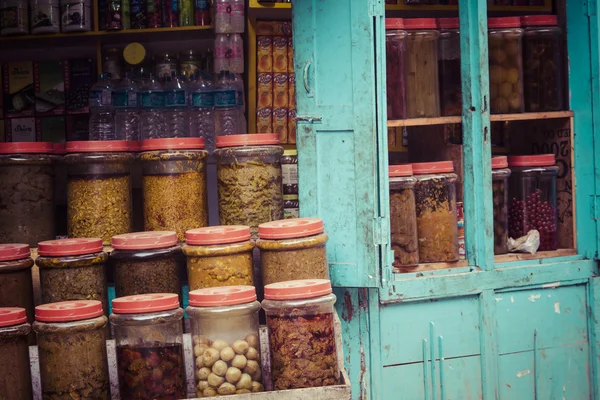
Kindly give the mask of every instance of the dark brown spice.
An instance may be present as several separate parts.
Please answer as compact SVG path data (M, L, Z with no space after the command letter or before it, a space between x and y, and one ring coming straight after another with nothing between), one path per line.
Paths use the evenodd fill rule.
M20 325L8 327L0 328L0 369L2 372L2 379L0 379L0 399L7 400L13 400L32 399L32 388L30 367L29 354L28 336L31 330L30 325L26 323Z
M494 217L494 254L499 255L508 253L508 199L507 186L505 180L501 179L497 180L493 180L492 189L493 187L493 203L494 207L493 211Z
M419 263L418 241L415 198L413 188L404 188L397 190L391 189L390 198L390 224L392 248L394 252L394 267L401 267L414 266Z

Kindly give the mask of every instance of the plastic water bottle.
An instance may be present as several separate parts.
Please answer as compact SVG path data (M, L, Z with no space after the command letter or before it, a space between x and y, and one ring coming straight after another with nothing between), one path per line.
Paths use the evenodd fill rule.
M140 122L138 106L138 87L132 79L132 75L128 72L125 76L112 92L112 102L115 113L115 125L117 136L129 141L140 141Z
M245 109L245 93L243 77L239 74L230 74L230 79L233 83L236 89L236 103L238 107L238 126L237 133L242 134L247 133L247 123L246 118L244 113Z
M231 16L231 25L232 29L231 33L244 33L245 27L245 0L231 0L232 11Z
M219 34L226 33L243 33L245 28L244 0L216 0L215 15L215 33Z
M112 140L123 139L116 136L112 104L112 94L111 73L99 74L98 82L90 88L89 101L90 112L89 131L90 140Z
M167 130L167 137L173 138L180 137L189 137L189 115L187 89L185 76L177 77L173 71L170 81L165 89L165 107L164 111Z
M244 47L243 40L240 34L232 34L229 39L230 54L229 61L229 70L234 73L239 74L244 73Z
M142 140L151 139L164 138L166 130L164 116L165 98L162 85L151 73L147 80L141 86L139 94L140 112L140 131Z
M237 89L234 83L231 79L228 71L220 71L218 81L214 93L215 115L215 129L216 135L230 135L239 133L239 107L237 103Z
M217 34L215 39L214 66L214 71L220 71L229 70L230 61L229 58L230 50L229 36L225 34Z
M202 73L198 73L195 80L191 82L189 86L190 120L190 136L195 137L202 137L205 141L205 147L210 154L215 150L215 132L214 109L214 89L213 84L208 75Z

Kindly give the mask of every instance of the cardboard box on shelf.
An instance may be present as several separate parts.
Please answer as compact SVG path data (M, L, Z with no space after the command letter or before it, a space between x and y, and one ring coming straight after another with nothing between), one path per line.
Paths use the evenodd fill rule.
M258 81L257 90L257 109L266 108L273 108L273 90L274 86L273 81L273 75L270 73L259 73L257 81Z
M288 60L287 41L286 37L279 36L273 38L273 72L278 73L288 73Z
M40 117L36 118L36 136L42 139L39 139L44 142L48 142L61 143L66 141L66 131L65 116L55 116L53 117Z
M66 106L67 114L84 114L89 113L89 106L88 102L89 96L89 91L91 87L96 80L95 65L94 60L90 59L73 59L65 63L65 79L66 101Z
M287 73L275 73L273 77L273 108L288 108L289 104L289 90L288 77Z
M32 142L39 141L41 138L36 137L35 118L31 117L27 117L25 118L11 118L6 120L6 128L7 142Z
M296 90L295 78L295 74L291 73L293 74L289 74L288 79L288 93L289 93L288 97L289 108L294 108L296 107L295 88Z
M5 120L0 119L0 142L4 142L6 141L5 126Z
M273 112L273 129L275 133L277 133L279 140L281 144L288 144L288 108L275 108Z
M290 73L294 72L293 52L293 38L290 36L288 39L287 47L288 65L288 72Z
M265 36L282 35L283 33L283 25L281 21L257 21L255 32L256 32L256 35L267 35Z
M35 99L33 81L33 64L30 60L25 62L11 62L4 65L3 70L3 102L5 110L5 118L13 118L30 117L34 115L34 111Z
M296 109L294 108L295 109L290 109L288 112L288 144L296 144L297 133L296 116Z
M274 133L273 127L272 112L273 112L272 108L262 108L257 110L256 129L256 133Z
M35 108L35 116L48 116L63 115L65 112L65 84L64 61L45 61L34 63Z
M266 72L273 72L273 38L266 36L258 36L257 39L257 73Z

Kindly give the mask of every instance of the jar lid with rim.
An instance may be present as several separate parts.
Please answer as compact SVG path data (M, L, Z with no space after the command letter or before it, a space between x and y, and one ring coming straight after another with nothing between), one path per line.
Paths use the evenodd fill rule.
M386 30L401 30L405 28L404 23L404 19L402 18L386 18L385 21L385 26Z
M441 173L450 173L454 172L454 167L452 161L442 161L438 162L413 163L412 166L414 175L436 174Z
M401 165L391 165L388 169L389 177L404 177L411 176L413 175L413 171L412 164L403 164Z
M125 152L129 151L129 146L128 141L124 140L108 140L104 141L75 141L67 142L66 149L68 153L82 153L105 152Z
M66 143L54 143L53 146L54 154L59 155L63 155L67 154L66 147Z
M530 15L528 16L524 16L520 17L522 26L526 27L533 26L558 26L558 19L556 15Z
M437 23L436 18L410 18L408 19L404 19L404 28L407 30L419 30L421 29L426 30L437 29Z
M0 144L0 154L54 154L54 144L50 142L4 142Z
M459 18L437 18L437 23L440 29L459 29Z
M264 296L266 300L296 300L312 298L328 295L332 293L331 281L324 279L309 279L305 280L297 280L275 283L264 286Z
M547 166L553 166L556 164L555 155L553 154L546 154L542 155L530 155L508 156L508 167L524 167Z
M165 150L201 150L205 148L205 142L203 138L166 138L164 139L147 139L142 141L142 151Z
M103 315L102 303L97 300L77 300L75 301L68 301L44 304L35 307L35 320L43 322L69 322L95 318Z
M229 306L250 303L257 300L256 290L254 286L226 286L222 287L216 287L199 289L189 292L189 305L196 307L210 307Z
M249 226L242 226L232 225L230 226L215 226L192 229L185 232L186 242L189 245L213 245L237 243L247 241L251 239L251 232Z
M133 152L140 152L142 149L142 142L140 141L128 141L128 151Z
M178 295L170 293L153 293L151 294L146 294L127 296L113 299L112 304L113 308L112 310L114 314L143 314L177 309L180 305Z
M324 224L322 219L318 218L295 218L293 219L281 220L260 224L258 228L258 235L260 239L281 239L300 238L320 234L324 232Z
M117 250L142 250L159 249L174 246L178 244L176 231L153 231L151 232L140 232L117 235L112 237L112 247Z
M10 261L19 260L30 257L30 246L27 244L0 244L0 262L5 261Z
M26 311L24 308L16 307L2 307L0 310L0 327L6 327L18 325L25 323L27 320Z
M492 157L491 163L492 165L492 169L498 169L507 168L508 166L508 160L507 156L494 156L496 157Z
M73 238L69 239L61 239L45 241L38 243L38 254L41 256L66 256L83 255L97 253L103 251L102 239L96 238Z
M521 28L521 21L520 17L496 17L494 18L488 18L488 29L505 28Z
M216 148L228 147L249 146L272 145L279 145L280 143L279 139L277 134L265 133L267 134L243 134L223 136L217 136L216 141Z

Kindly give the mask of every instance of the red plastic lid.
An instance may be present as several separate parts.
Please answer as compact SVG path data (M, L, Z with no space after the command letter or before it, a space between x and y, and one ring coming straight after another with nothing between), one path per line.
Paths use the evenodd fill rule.
M437 29L437 22L435 18L412 18L410 19L404 19L404 28L408 30L431 29Z
M142 149L142 142L140 141L128 141L128 151L133 152L140 152Z
M305 280L298 280L274 283L264 287L264 298L270 300L291 300L312 298L327 295L332 293L331 282L325 279L309 279Z
M496 157L492 157L492 162L491 160L492 165L492 169L496 169L507 168L508 166L507 156L497 156Z
M443 173L449 173L454 172L454 167L452 161L443 161L439 162L414 163L412 163L413 173L416 175L432 174Z
M53 146L54 154L63 155L67 153L66 148L66 143L54 143Z
M233 147L242 146L265 145L276 145L280 144L277 134L266 133L268 134L244 134L224 136L217 136L216 141L216 147Z
M324 227L323 220L319 218L295 218L293 219L281 220L260 224L258 228L259 229L258 236L262 239L284 239L305 237L319 234L324 232Z
M459 18L437 18L437 23L440 29L459 29Z
M529 26L558 26L558 20L556 15L533 15L529 16L524 16L520 17L521 19L521 24L526 27Z
M125 250L139 250L156 249L174 246L178 243L176 232L168 231L154 231L152 232L142 232L123 234L112 237L112 246L114 249Z
M555 155L553 154L547 154L543 155L532 155L510 156L508 158L508 165L511 167L523 167L546 166L552 166L556 164Z
M29 245L25 244L0 244L0 261L9 261L18 260L30 257L30 249Z
M226 306L242 304L253 302L257 299L255 287L253 286L226 286L224 287L219 287L199 289L189 292L189 305L197 307L211 307Z
M44 322L66 322L83 320L98 317L103 314L102 303L96 300L78 300L74 301L68 301L44 304L35 307L35 319Z
M40 256L66 256L90 254L99 252L103 250L102 239L94 238L74 238L70 239L62 239L46 241L38 243L38 252Z
M386 18L385 21L385 25L386 29L394 30L397 29L404 29L404 19L402 18Z
M143 151L179 149L205 149L205 142L203 138L167 138L165 139L148 139L142 141L142 149Z
M206 245L223 244L236 243L246 241L251 238L250 227L248 226L233 226L217 226L192 229L185 232L186 239L186 243L190 245Z
M66 149L68 153L80 153L103 152L124 152L129 151L129 146L128 141L122 140L110 140L106 141L75 141L67 142Z
M53 143L47 142L4 142L0 144L0 154L31 154L35 153L40 154L54 154L54 147Z
M404 164L402 165L395 165L389 166L388 170L389 172L389 177L399 177L412 176L413 174L413 169L411 164Z
M113 309L113 313L118 314L133 314L142 313L140 314L176 309L180 306L178 295L170 293L154 293L152 294L145 294L122 297L113 299L112 303Z
M521 22L520 17L499 17L497 18L488 18L488 28L494 29L497 28L517 28L521 27Z
M16 307L2 307L0 310L0 327L5 327L17 325L25 323L27 320L26 311L24 308Z

